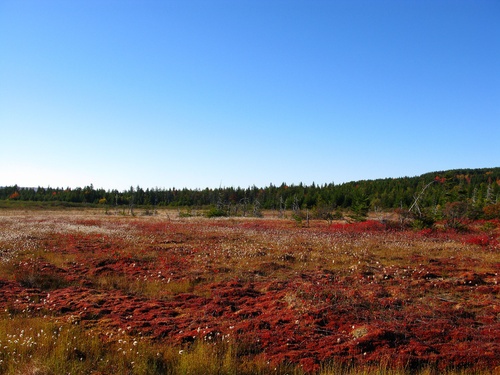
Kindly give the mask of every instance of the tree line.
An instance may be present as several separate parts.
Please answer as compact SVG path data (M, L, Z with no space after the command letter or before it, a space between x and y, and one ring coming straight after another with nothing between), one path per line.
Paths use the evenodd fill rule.
M254 208L272 210L315 210L315 212L331 212L337 210L350 210L362 215L369 211L401 209L410 209L422 215L423 210L441 210L453 203L460 202L467 205L468 211L479 213L487 206L500 204L500 167L477 169L459 169L427 173L419 176L356 181L339 184L305 185L301 183L297 185L282 183L279 187L272 184L266 187L228 187L197 189L156 188L152 189L144 189L139 186L123 191L98 189L92 185L74 188L28 187L10 186L0 187L0 200L13 200L39 202L63 202L79 205L174 207L194 207L199 208L214 207L218 209L243 213Z

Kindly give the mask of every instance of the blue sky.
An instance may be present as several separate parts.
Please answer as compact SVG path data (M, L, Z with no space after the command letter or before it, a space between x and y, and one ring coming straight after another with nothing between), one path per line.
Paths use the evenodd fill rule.
M201 0L152 1L110 0L0 0L0 186L17 184L23 186L82 187L92 183L95 187L124 190L132 186L169 188L242 187L287 184L340 183L354 180L409 176L445 169L500 167L500 1L422 0L395 1Z

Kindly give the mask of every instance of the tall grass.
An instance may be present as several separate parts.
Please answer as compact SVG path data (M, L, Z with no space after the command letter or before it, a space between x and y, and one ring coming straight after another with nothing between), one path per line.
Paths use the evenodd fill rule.
M153 342L141 336L134 337L121 330L104 332L94 329L87 329L78 325L63 323L45 318L28 318L18 316L14 318L0 319L0 374L41 374L48 375L71 374L135 374L139 375L168 374L204 374L208 375L225 374L276 374L291 373L292 367L272 367L262 359L245 356L238 357L238 344L233 340L218 340L217 342L197 341L189 346L171 346ZM302 372L292 371L297 374Z
M167 299L178 294L186 293L190 293L194 291L195 281L188 279L176 280L172 281L168 279L150 279L138 277L132 279L124 275L114 273L110 274L103 274L95 277L93 281L94 285L99 289L112 290L120 290L126 294L130 294L149 298L162 299Z
M237 341L223 338L215 341L198 340L189 346L171 346L153 342L143 337L133 337L122 330L105 332L95 329L90 329L77 325L59 322L54 319L17 317L13 319L0 319L0 374L17 375L101 374L162 375L176 374L191 375L220 375L283 374L304 375L301 367L288 364L273 365L267 362L260 355L245 355ZM361 367L331 363L322 367L316 374L321 375L408 375L412 374L429 375L445 374L450 375L482 375L495 373L481 370L455 370L439 371L432 367L426 367L418 371L403 368L399 369L389 368L382 364Z

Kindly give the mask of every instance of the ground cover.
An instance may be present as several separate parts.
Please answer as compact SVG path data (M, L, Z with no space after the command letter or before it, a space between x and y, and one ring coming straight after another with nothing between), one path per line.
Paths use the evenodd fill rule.
M185 373L370 373L494 373L500 371L499 221L469 222L458 231L439 224L435 228L418 231L379 221L346 224L341 222L311 221L307 226L292 220L269 218L180 218L169 212L151 216L106 215L100 210L81 211L0 211L0 374L33 373L43 374L82 373L108 374L117 373L146 374Z

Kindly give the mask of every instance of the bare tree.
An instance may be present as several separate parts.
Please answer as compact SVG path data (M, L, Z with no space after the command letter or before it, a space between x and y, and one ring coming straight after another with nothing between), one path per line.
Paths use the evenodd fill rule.
M242 213L243 217L247 217L246 216L248 209L248 205L249 201L247 197L245 197L240 200L240 205L242 209Z
M298 203L298 199L296 195L294 195L293 203L292 205L292 209L295 214L298 214L300 210L300 207Z
M286 202L284 201L282 196L280 196L279 210L279 214L278 216L279 218L283 218L285 216L286 206Z
M486 196L486 203L488 204L492 204L494 203L493 194L493 187L491 181L492 180L490 180L487 187Z
M253 216L258 217L262 217L262 213L260 207L260 202L256 199L254 200L253 209Z
M416 195L414 200L412 204L409 209L410 213L414 208L417 213L418 211L418 216L422 216L422 213L418 204L419 199L420 200L424 193L427 188L437 180L434 180L429 183L425 185L418 195Z

